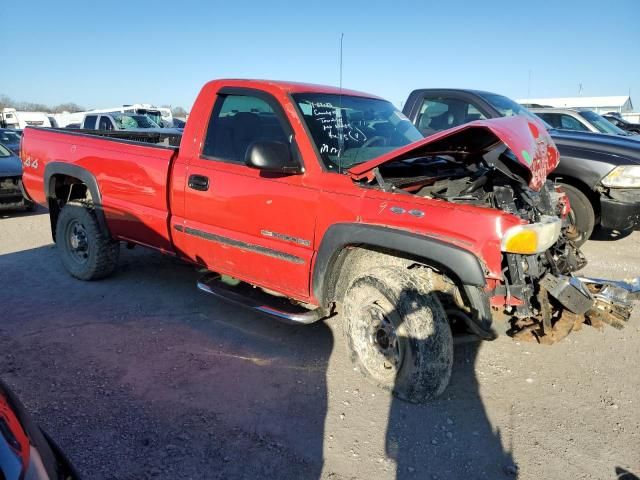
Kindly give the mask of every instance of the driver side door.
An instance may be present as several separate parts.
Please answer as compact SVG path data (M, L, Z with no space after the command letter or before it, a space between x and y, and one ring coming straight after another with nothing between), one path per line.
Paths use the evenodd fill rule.
M246 150L253 142L268 140L288 143L293 155L301 161L289 121L277 100L264 92L247 89L233 89L219 93L211 115L200 155L190 159L186 174L184 238L188 255L211 270L245 280L253 284L276 290L305 301L309 295L309 273L314 250L314 233L318 192L305 184L306 173L291 175L271 174L246 166L245 161Z

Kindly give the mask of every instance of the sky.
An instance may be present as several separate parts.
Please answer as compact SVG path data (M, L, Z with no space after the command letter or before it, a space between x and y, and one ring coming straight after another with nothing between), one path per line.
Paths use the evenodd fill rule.
M325 0L289 2L274 0L252 1L156 0L102 1L31 0L2 2L0 40L4 48L0 92L16 100L50 104L74 102L89 108L107 108L129 103L181 106L189 110L202 84L215 78L259 78L339 85L339 39L343 32L343 87L383 96L400 107L412 89L430 87L456 87L488 90L514 98L576 96L581 83L583 96L631 95L636 110L640 110L640 0L483 1Z

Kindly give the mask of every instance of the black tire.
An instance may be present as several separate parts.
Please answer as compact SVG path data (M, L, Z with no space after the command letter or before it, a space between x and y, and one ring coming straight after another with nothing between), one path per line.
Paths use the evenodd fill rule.
M453 361L453 344L451 330L446 313L437 297L424 282L401 267L380 267L355 279L348 288L343 301L343 329L354 365L367 378L385 390L393 392L397 397L415 403L424 402L439 396L449 383Z
M73 277L83 280L91 280L103 278L111 274L116 268L119 255L119 242L113 241L101 229L92 206L85 202L73 201L66 204L62 209L58 217L56 229L56 244L63 263L65 267Z
M562 187L569 199L571 208L569 215L570 222L571 224L567 233L567 237L571 240L578 246L584 244L590 237L593 232L595 224L595 211L588 197L580 190L574 186L562 183Z

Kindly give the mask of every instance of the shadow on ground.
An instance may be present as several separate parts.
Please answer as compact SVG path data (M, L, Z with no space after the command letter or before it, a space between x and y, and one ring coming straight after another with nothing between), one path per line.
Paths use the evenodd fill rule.
M86 283L73 280L64 272L52 245L0 256L0 270L5 280L0 296L4 311L0 332L0 375L13 387L36 418L69 455L86 478L142 479L147 478L360 478L363 465L326 463L326 416L331 404L343 404L341 392L327 392L327 376L344 376L364 391L377 392L376 400L363 396L358 406L388 426L385 430L373 429L366 421L353 427L361 442L382 435L388 454L397 464L397 470L379 472L373 458L365 458L366 470L381 478L494 478L515 473L514 461L504 447L505 437L494 431L483 405L474 369L479 343L458 344L451 385L442 397L428 404L416 405L389 399L350 370L332 371L328 368L330 355L346 355L328 324L320 323L306 327L290 327L196 292L197 273L189 266L147 250L123 250L120 269L111 279Z

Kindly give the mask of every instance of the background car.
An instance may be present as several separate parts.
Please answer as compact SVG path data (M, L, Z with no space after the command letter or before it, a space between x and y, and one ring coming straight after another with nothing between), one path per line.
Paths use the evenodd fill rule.
M590 110L582 109L535 108L529 108L529 111L537 115L554 128L562 130L571 130L623 136L630 136L629 132L621 129L600 115Z
M4 382L0 381L0 478L4 480L78 480L79 476L70 462L51 438L37 426L18 399Z
M22 131L13 129L0 129L0 143L14 152L14 153L19 154L19 150Z
M614 115L610 114L606 114L602 116L604 118L617 127L629 133L636 134L640 134L640 124L630 122L624 119Z
M23 208L31 211L36 208L36 204L25 198L22 185L22 163L19 157L8 148L0 143L0 208L16 209Z
M547 128L560 153L560 163L548 178L560 184L569 197L571 208L569 216L571 223L569 237L579 246L588 239L596 226L619 231L629 231L638 227L640 223L640 142L633 140L634 136L606 135L587 131L557 130L547 124ZM545 122L508 97L489 92L461 89L418 89L411 93L404 105L403 112L418 128L424 136L428 136L445 129L480 119L506 117L514 115L524 115Z

